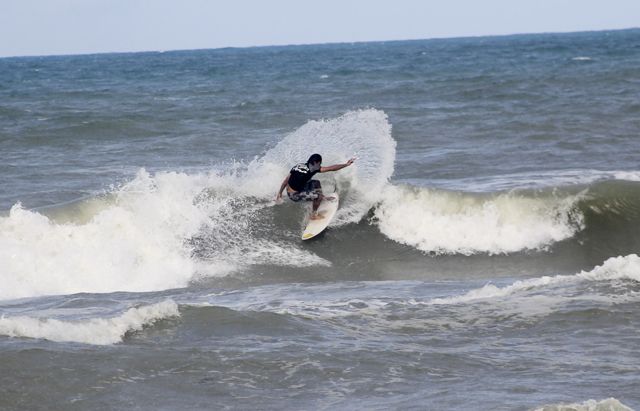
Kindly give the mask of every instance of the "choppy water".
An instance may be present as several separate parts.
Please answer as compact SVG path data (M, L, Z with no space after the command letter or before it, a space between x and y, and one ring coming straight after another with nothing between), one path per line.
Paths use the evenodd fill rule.
M41 409L331 409L626 410L640 407L640 256L640 175L638 141L640 125L640 30L421 41L78 56L0 59L0 278L0 409ZM325 186L341 191L341 207L330 229L318 240L303 243L298 239L308 210L295 203L274 204L276 190L291 165L319 151L329 164L357 156L355 166L321 177Z

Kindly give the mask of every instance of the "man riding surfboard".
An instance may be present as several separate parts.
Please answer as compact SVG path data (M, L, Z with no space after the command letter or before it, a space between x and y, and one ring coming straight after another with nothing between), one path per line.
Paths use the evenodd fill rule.
M325 167L321 167L322 159L320 154L312 154L306 163L300 163L295 165L283 181L276 197L277 202L282 201L282 192L286 187L288 196L293 202L306 201L313 201L312 214L310 218L313 220L320 218L317 214L317 210L322 200L325 196L323 195L320 182L311 178L317 173L321 173L340 170L351 165L356 160L353 158L349 159L346 163L333 165Z

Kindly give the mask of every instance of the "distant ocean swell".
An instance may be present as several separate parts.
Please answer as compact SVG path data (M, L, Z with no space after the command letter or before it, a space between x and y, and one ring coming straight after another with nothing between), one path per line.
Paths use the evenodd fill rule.
M275 190L292 164L306 159L310 152L321 152L327 163L341 162L353 156L359 157L355 165L340 172L321 176L325 190L340 189L342 201L333 229L360 230L354 223L366 221L380 232L366 241L380 241L380 235L426 253L457 255L516 253L526 251L544 251L563 241L603 243L619 237L618 233L640 228L640 187L636 173L604 175L593 172L591 180L574 185L474 193L390 183L395 161L395 144L386 115L381 111L371 109L351 112L335 119L308 122L249 164L221 165L217 170L201 173L160 172L153 175L141 169L131 181L107 194L72 204L36 211L14 205L8 216L0 217L0 260L5 261L0 299L6 299L81 292L154 291L186 286L197 277L228 275L243 266L255 264L304 266L331 266L332 262L315 254L297 240L306 209L294 204L274 205ZM640 238L627 235L628 241L640 243ZM625 255L629 244L618 252ZM557 181L552 174L548 179L553 184ZM338 260L350 257L337 255Z

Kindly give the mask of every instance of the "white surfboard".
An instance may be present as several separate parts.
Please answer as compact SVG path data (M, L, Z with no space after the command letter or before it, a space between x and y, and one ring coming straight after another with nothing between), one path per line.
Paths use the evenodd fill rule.
M320 234L329 224L333 218L338 208L339 201L339 197L337 192L330 194L322 200L317 211L318 215L322 218L311 220L310 218L302 236L302 240L308 240Z

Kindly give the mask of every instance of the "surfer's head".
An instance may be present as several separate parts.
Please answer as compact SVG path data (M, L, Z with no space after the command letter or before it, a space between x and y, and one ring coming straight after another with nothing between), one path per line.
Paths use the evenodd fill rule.
M322 157L321 155L316 153L311 155L308 160L307 163L310 169L313 171L319 170L322 162Z

